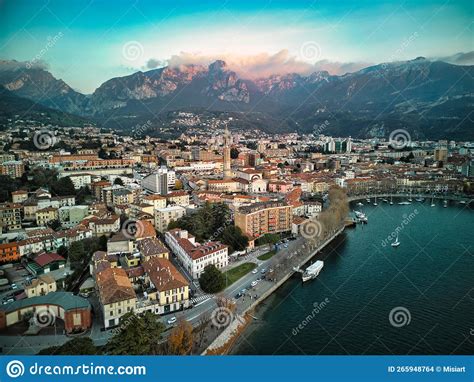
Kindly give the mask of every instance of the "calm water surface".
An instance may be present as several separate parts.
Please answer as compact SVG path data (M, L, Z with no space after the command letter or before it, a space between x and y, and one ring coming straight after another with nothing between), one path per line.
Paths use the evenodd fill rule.
M294 276L256 310L257 319L239 340L234 349L235 354L473 354L474 347L474 210L452 201L446 209L439 200L436 207L430 207L430 200L423 203L414 201L411 205L390 205L380 201L377 208L363 200L364 206L358 207L353 204L352 208L361 210L368 215L368 224L347 230L314 259L324 259L325 265L318 278L303 284L298 276ZM383 241L398 228L401 245L396 248Z

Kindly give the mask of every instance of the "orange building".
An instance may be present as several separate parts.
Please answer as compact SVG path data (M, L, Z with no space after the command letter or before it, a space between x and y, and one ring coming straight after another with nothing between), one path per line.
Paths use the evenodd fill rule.
M17 241L12 243L0 244L0 263L14 262L19 261L20 257L20 254Z

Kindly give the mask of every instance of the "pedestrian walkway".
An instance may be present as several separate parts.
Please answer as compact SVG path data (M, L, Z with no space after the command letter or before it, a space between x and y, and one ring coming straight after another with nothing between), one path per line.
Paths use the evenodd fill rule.
M198 303L206 300L213 297L213 295L208 294L204 294L206 295L203 295L196 297L192 299L191 300L191 301L194 305Z

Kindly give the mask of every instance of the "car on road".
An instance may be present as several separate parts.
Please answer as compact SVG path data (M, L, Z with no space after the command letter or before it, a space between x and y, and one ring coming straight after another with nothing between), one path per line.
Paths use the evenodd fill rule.
M236 300L242 297L243 294L240 292L238 292L234 297Z
M261 269L260 273L263 274L267 273L266 272L266 269L264 268L262 269Z
M288 244L286 242L284 245L285 248L288 248Z
M257 279L256 281L255 279L253 282L252 280L251 287L255 287L258 283Z
M16 283L12 283L11 285L11 289L13 290L18 288L17 284Z
M258 269L256 267L253 271L252 269L252 274L257 274L258 273Z
M243 295L248 291L246 290L248 289L244 288L239 292Z
M171 325L177 322L177 318L174 316L170 318L167 321L168 324Z

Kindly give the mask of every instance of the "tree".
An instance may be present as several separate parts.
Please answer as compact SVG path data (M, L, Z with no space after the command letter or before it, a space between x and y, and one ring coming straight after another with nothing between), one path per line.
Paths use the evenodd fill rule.
M69 248L69 259L71 267L73 270L81 268L81 266L83 262L86 255L86 254L83 241L79 241L72 242Z
M64 258L67 258L68 256L68 250L66 246L63 245L59 247L56 252L58 252L56 253Z
M112 355L155 355L160 353L160 339L165 327L152 312L147 311L141 316L137 315L133 312L126 313L121 319L121 324L116 330L116 334L111 338L106 346L106 353Z
M203 312L200 316L198 322L198 324L195 330L198 338L197 340L198 344L198 347L201 348L208 327L211 320L211 315L207 312Z
M239 154L240 153L238 149L234 147L232 147L230 151L230 155L231 159L237 159Z
M98 349L95 346L91 338L87 337L79 337L70 340L60 346L55 346L43 349L37 354L41 355L96 355L100 353Z
M61 196L66 196L75 195L76 190L75 189L74 185L70 178L71 177L63 177L52 183L51 187L51 191L56 195Z
M241 251L245 249L248 245L248 238L244 235L239 227L232 225L228 225L224 230L222 234L222 239L221 239L223 243L230 246L229 252L231 253L235 251Z
M225 287L226 284L225 277L221 271L217 269L213 264L207 266L199 279L200 286L204 292L209 293L216 293L222 291Z
M120 177L116 177L113 183L115 185L125 186L124 185L124 184L121 178Z
M181 180L177 179L176 178L174 189L177 190L182 190L183 188L183 182Z
M56 231L57 230L61 227L61 222L57 219L50 221L47 225L52 229Z
M168 338L167 345L167 353L174 355L187 355L192 353L193 344L194 338L192 325L188 321L184 320L180 320L175 328L173 328Z

